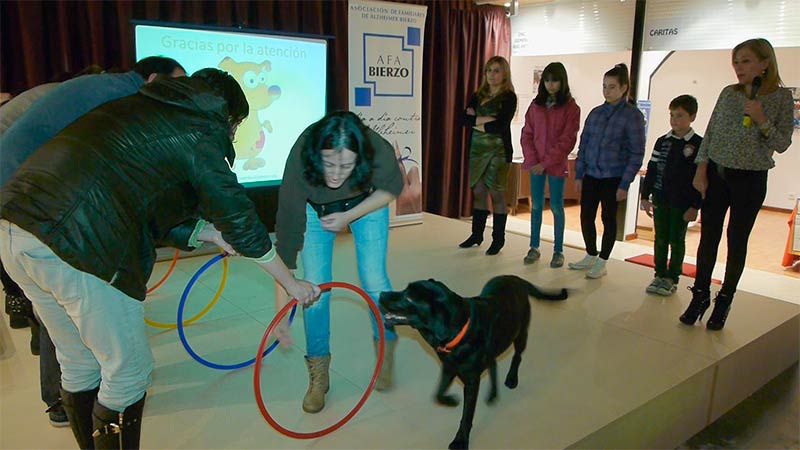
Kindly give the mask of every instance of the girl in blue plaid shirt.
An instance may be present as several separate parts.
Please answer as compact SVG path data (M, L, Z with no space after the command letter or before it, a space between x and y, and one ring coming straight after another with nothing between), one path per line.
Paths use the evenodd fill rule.
M576 166L576 190L581 193L581 227L587 254L582 260L568 264L572 270L588 270L586 277L599 279L607 274L606 264L613 247L617 232L616 216L618 203L626 198L629 186L636 176L643 162L645 142L644 121L643 115L636 106L628 102L629 84L628 70L626 64L618 64L603 75L603 94L605 102L591 111L586 120L581 134ZM595 219L599 205L603 207L601 215L603 225L602 248L597 252Z

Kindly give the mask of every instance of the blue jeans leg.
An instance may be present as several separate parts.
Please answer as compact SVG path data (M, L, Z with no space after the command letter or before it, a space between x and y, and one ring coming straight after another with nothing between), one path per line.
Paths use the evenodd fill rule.
M367 214L351 224L356 250L359 278L364 289L377 306L381 292L388 291L392 289L386 268L386 263L388 244L389 220L389 211L387 206ZM396 340L396 336L393 330L385 329L385 340L390 341ZM379 337L376 319L371 315L373 328L373 338L377 341ZM381 327L384 325L381 317Z
M554 253L563 253L563 245L565 225L564 196L564 188L566 179L562 177L547 176L548 180L550 197L550 206L554 219Z
M544 204L544 194L546 175L535 175L531 172L530 177L531 199L532 204L530 220L531 224L530 247L537 248L540 246L540 237Z
M332 259L335 234L322 228L317 214L308 204L306 210L307 222L301 259L303 267L305 280L317 284L326 283L332 281ZM307 357L320 357L330 355L330 292L323 294L318 301L310 307L304 309L304 321Z

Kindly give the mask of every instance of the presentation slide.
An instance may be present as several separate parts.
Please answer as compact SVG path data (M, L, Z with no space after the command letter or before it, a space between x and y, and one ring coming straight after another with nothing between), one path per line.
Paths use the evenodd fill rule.
M207 67L218 68L231 74L240 84L247 98L250 108L249 116L240 124L234 139L236 154L233 169L241 183L247 186L279 185L281 180L287 156L296 139L307 126L324 116L326 107L327 41L323 38L296 37L255 33L251 32L208 30L144 24L135 24L135 48L137 60L150 56L171 57L183 65L188 74Z

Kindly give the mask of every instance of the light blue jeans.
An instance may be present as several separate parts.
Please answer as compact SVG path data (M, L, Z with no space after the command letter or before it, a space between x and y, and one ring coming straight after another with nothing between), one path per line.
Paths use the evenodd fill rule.
M549 184L550 206L554 219L554 253L563 253L563 243L565 224L565 216L563 200L564 194L565 178L550 176L545 174L539 175L530 174L530 179L532 206L531 217L531 228L530 247L540 248L540 237L544 204L544 200L545 180Z
M0 220L0 258L11 276L21 287L46 327L56 347L56 354L62 370L61 385L67 392L83 392L99 386L98 400L104 407L120 412L142 398L150 384L154 362L145 331L143 302L129 297L106 282L90 274L77 270L62 260L32 234L5 220Z
M377 305L381 291L392 290L386 269L386 260L388 244L389 220L389 207L383 207L360 218L350 224L356 251L358 272L362 287ZM332 281L332 271L333 249L336 233L322 229L317 213L308 204L306 208L307 224L301 257L304 273L304 279L315 284L320 284ZM324 293L316 304L304 310L304 321L306 340L307 357L320 357L330 355L330 293ZM396 333L385 329L385 340L390 341L396 340ZM374 318L371 314L373 329L373 339L378 340L378 328Z

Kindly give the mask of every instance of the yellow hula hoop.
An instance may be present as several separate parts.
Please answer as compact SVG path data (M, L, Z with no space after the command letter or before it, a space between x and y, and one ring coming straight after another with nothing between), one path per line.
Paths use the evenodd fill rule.
M215 305L221 296L226 283L228 272L228 259L226 256L223 260L223 272L219 287L212 301L201 311L193 317L183 322L183 326L187 326L190 325L198 320L210 311ZM155 322L150 320L145 317L144 320L147 325L155 328L166 329L177 329L177 324L172 324Z

